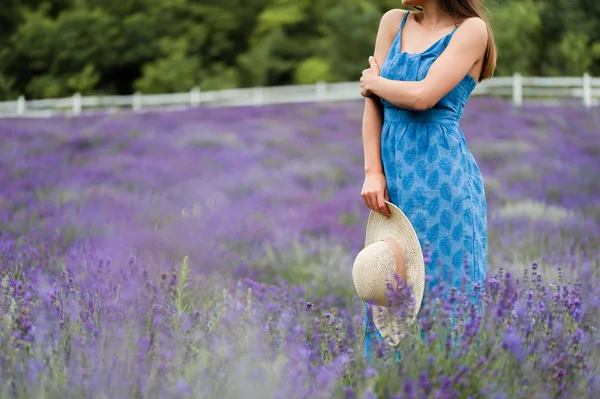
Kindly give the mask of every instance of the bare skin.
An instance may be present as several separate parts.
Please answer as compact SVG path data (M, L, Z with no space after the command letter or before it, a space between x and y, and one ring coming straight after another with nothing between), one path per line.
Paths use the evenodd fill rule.
M440 11L436 0L402 0L405 6L422 6L423 12L410 12L401 38L400 51L410 53L419 53L425 51L439 39L451 32L457 24L461 24L452 37L444 51L432 65L426 77L420 81L398 81L386 79L380 76L380 67L385 59L406 11L397 9L386 12L381 19L375 45L374 55L369 58L370 67L363 71L361 79L361 93L365 98L365 106L363 115L362 132L365 162L365 179L361 193L361 197L369 208L387 217L391 215L385 204L389 199L381 158L380 140L383 121L383 115L379 97L401 108L422 111L433 107L440 99L454 88L468 74L477 82L481 71L483 58L487 47L487 32L485 22L477 17L456 22Z

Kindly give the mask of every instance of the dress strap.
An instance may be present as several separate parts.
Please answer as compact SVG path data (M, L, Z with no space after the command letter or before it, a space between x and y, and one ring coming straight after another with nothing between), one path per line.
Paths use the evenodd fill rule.
M452 36L455 32L462 24L456 24L454 29L450 32L449 36Z
M403 19L400 26L400 30L402 30L407 20L408 16L410 12L410 10L407 10Z
M407 10L407 11L401 22L400 26L396 33L390 48L388 52L388 56L390 55L394 55L398 52L400 51L400 47L402 31L404 26L406 23L410 10Z

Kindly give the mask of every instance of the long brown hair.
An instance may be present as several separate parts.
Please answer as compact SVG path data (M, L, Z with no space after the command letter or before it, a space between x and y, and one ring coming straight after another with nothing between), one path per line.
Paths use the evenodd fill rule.
M492 77L496 67L496 61L497 55L495 43L492 31L486 18L487 11L482 0L437 0L442 11L454 18L461 19L476 17L480 18L486 22L488 37L488 42L486 51L483 60L479 82Z

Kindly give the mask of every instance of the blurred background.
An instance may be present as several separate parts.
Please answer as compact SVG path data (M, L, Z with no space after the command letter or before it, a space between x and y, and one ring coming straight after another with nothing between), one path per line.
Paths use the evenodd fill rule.
M267 279L280 277L301 284L313 283L316 291L353 299L350 280L338 280L341 291L328 287L334 275L344 271L362 244L367 209L358 195L364 178L361 133L362 102L357 82L372 50L380 18L389 9L402 6L400 0L243 0L110 0L10 1L0 11L0 96L10 117L37 108L53 111L45 116L2 119L2 194L0 198L1 229L13 236L60 237L65 250L87 242L123 257L146 254L161 262L189 256L203 264L201 270ZM600 215L599 186L593 177L580 171L597 169L599 163L597 98L600 91L600 29L600 3L588 0L499 0L486 2L499 53L496 77L478 86L465 111L461 126L484 174L489 205L490 270L545 260L553 266L581 253L599 232L594 226ZM123 106L146 112L86 113L77 117L51 116L61 105L79 115L83 107ZM554 101L553 106L535 100L542 97ZM160 108L170 102L180 109ZM270 273L252 274L266 268Z
M360 196L364 178L362 119L364 104L357 82L373 48L380 18L387 10L401 6L401 0L4 0L0 10L0 310L0 397L189 398L330 398L334 386L341 398L369 397L374 382L362 361L363 306L356 294L351 276L352 261L363 246L368 209ZM583 339L578 318L586 311L598 321L599 296L576 286L574 300L567 284L578 279L597 287L600 253L600 139L600 3L596 0L499 0L487 2L498 51L497 76L477 86L459 124L483 174L488 210L488 297L502 299L486 316L485 357L454 358L437 352L443 345L427 344L403 353L407 365L423 365L376 376L380 398L411 388L429 393L427 371L437 387L471 387L463 396L533 398L599 396L597 342ZM520 365L512 356L522 349L502 317L521 317L530 345L530 360ZM515 275L531 315L506 308ZM457 397L454 391L431 391L434 397ZM590 356L573 344L588 341ZM441 359L434 368L430 354ZM442 380L450 370L457 376Z
M400 0L222 0L55 0L5 0L0 13L0 100L15 100L22 94L28 99L64 97L77 93L82 95L185 92L197 86L204 91L245 87L357 81L372 51L379 21L385 11L403 6ZM600 76L600 3L593 0L487 0L499 54L497 76L509 76L516 72L524 76L581 76L584 72Z

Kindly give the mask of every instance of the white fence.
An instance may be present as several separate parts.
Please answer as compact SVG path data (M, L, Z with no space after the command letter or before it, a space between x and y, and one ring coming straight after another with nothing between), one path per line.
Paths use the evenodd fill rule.
M284 86L247 88L205 92L195 88L189 92L168 94L145 94L137 93L133 95L84 97L78 94L71 97L55 99L27 100L22 96L15 101L0 102L0 117L44 117L59 113L78 115L85 110L115 110L127 108L136 111L149 108L192 107L201 105L212 106L237 106L308 102L357 100L362 98L359 91L359 82L325 83L321 82L314 85ZM587 74L580 77L524 77L515 73L512 77L495 77L479 84L473 92L473 96L487 96L511 98L514 105L521 106L525 98L545 99L576 98L581 100L583 105L588 108L600 104L600 78L593 78Z

